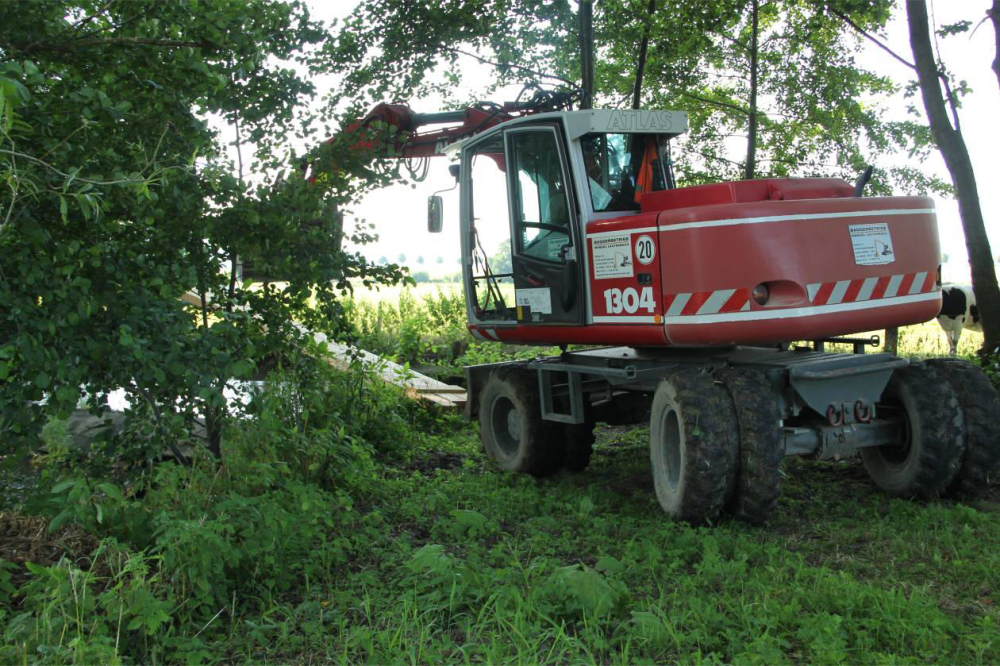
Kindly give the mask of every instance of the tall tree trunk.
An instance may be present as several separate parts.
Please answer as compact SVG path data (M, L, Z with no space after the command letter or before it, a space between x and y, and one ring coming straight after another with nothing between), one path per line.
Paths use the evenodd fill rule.
M641 90L648 49L648 42L652 24L652 20L656 7L656 0L650 0L648 6L646 19L640 44L639 55L634 84L632 108L639 109L641 101Z
M1000 86L1000 0L994 0L992 7L987 11L987 15L991 20L994 25L996 46L995 48L996 54L992 64L992 68L996 75L998 82Z
M592 20L593 0L580 0L579 17L579 32L583 96L581 102L581 109L591 109L593 105L594 81L593 40L593 25Z
M989 242L980 205L975 175L964 139L959 128L952 125L949 119L939 78L938 68L932 51L925 0L907 0L906 4L910 37L922 98L934 139L945 161L955 188L971 266L973 287L981 315L984 334L984 352L993 352L1000 344L1000 295Z
M896 355L898 352L898 337L899 331L898 327L893 327L885 330L884 351Z
M750 85L749 122L747 142L747 152L744 179L754 179L756 170L757 126L758 125L757 110L758 76L758 28L759 0L752 0L752 28L750 62Z

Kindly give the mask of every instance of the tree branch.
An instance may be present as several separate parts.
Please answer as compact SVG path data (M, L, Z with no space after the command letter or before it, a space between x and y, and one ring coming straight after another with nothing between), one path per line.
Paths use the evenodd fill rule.
M645 65L647 57L648 47L648 43L651 29L652 19L656 9L656 0L649 0L646 18L640 43L638 61L633 90L632 109L639 109L641 101L641 92Z
M108 186L133 184L144 182L147 178L129 178L107 181L91 179L78 176L71 176L77 181L98 186ZM65 178L70 178L71 174L63 172L50 164L42 160L20 152L4 149L0 149L0 154L5 154L15 157L19 157L41 165L52 171L54 173ZM159 172L162 172L170 170L185 169L186 167L175 166L173 167L166 167Z
M576 86L576 83L567 79L555 75L547 74L519 65L513 64L503 64L486 59L458 48L441 45L441 49L472 58L481 63L486 64L501 69L507 68L514 69L528 73L541 78L546 78L559 81L571 86Z
M829 11L846 23L864 37L886 52L895 59L912 70L916 71L916 66L895 52L877 38L863 29L847 16L838 10L830 9Z
M682 91L678 94L682 96L691 98L702 102L737 111L742 115L746 116L750 113L745 109L736 105L699 96L688 92Z
M63 42L48 41L29 43L0 40L0 47L13 50L23 53L29 53L42 51L72 53L85 48L109 46L123 46L127 47L144 46L151 46L171 48L177 48L188 47L201 48L209 46L207 42L166 39L119 37L109 37L105 38L86 38Z
M992 22L994 27L996 44L995 48L996 54L991 67L995 73L999 84L1000 84L1000 0L994 0L992 8L987 11L987 16Z
M878 39L866 31L854 22L847 16L838 10L830 9L832 13L845 22L860 34L886 52L895 59L915 72L918 71L916 65L908 61L896 53ZM947 77L940 69L937 74L943 83L956 129L959 127L959 119L956 100ZM1000 0L995 0L999 5ZM998 79L1000 79L1000 73L998 73ZM940 64L940 57L938 61Z
M111 5L115 3L118 0L109 0L105 4L96 11L86 17L76 24L71 27L73 34L77 34L82 28L95 18L109 9Z

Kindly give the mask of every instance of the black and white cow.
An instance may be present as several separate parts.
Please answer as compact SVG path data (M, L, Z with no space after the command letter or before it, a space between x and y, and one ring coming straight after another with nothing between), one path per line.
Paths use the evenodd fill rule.
M950 355L955 356L957 352L957 346L963 330L967 329L982 332L980 317L972 287L968 285L951 284L942 286L942 308L937 320L946 333L950 346Z

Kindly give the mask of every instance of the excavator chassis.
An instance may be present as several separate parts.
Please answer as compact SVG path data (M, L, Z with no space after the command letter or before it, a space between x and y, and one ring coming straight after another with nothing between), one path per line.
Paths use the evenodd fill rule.
M661 505L670 515L696 523L714 519L726 511L755 523L766 519L777 506L780 461L791 454L817 460L838 460L860 452L875 484L895 495L929 497L948 494L968 475L963 468L966 447L987 448L995 460L1000 442L968 442L966 418L982 412L970 399L1000 407L995 391L983 389L981 398L970 397L970 388L936 365L886 354L828 353L809 348L737 347L723 348L645 348L615 347L567 352L555 357L467 367L466 417L479 420L485 451L500 468L544 476L564 468L581 470L589 461L594 423L650 423L653 470ZM713 479L704 480L699 469L713 469Z

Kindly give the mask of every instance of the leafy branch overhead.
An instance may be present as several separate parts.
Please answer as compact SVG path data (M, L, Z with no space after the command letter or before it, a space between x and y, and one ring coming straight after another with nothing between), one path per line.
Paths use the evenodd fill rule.
M321 145L333 117L308 110L316 94L311 78L328 67L321 53L328 34L300 2L146 2L41 0L30 5L0 2L0 171L4 176L0 207L0 369L0 429L25 435L37 427L45 413L66 413L85 391L98 410L110 391L123 386L135 405L154 410L164 437L200 413L218 411L227 379L248 376L260 359L280 353L297 339L292 320L336 331L340 319L339 296L350 278L392 282L402 278L397 266L372 266L360 254L339 251L345 235L360 244L373 239L371 227L343 229L331 207L348 205L361 191L393 177L355 168L346 145L325 145L322 151L345 168L337 180L311 185L290 145ZM256 256L291 282L257 291L230 282L232 257ZM212 117L240 130L246 172L237 173ZM179 297L190 291L212 300L211 311L183 303Z
M750 118L756 122L753 176L836 176L852 180L871 162L880 167L873 185L876 193L948 193L950 185L917 169L892 165L891 156L901 153L922 161L934 147L928 130L921 122L886 120L882 101L899 89L897 84L867 68L859 61L863 40L841 17L863 30L877 30L885 25L893 5L889 0L870 3L727 0L693 3L678 0L604 0L594 5L597 106L624 107L634 103L638 53L647 42L639 100L642 107L681 109L689 113L690 130L675 156L682 185L744 177L747 166L735 144L747 146ZM344 77L337 99L359 100L357 111L372 101L404 101L435 92L457 103L452 92L459 75L454 64L471 52L492 65L498 84L526 81L554 85L580 80L575 3L565 0L549 3L527 0L459 2L362 1L324 50ZM753 59L754 15L758 20L757 55Z

